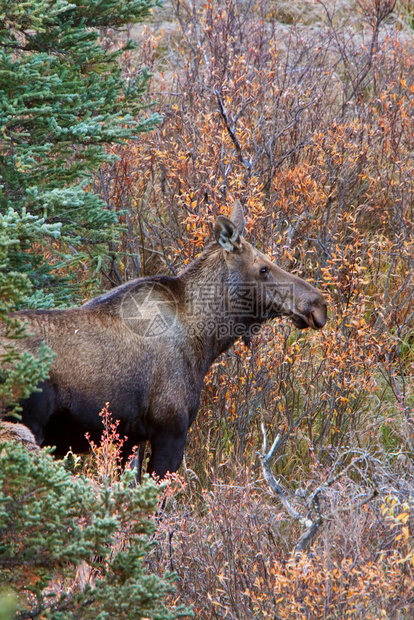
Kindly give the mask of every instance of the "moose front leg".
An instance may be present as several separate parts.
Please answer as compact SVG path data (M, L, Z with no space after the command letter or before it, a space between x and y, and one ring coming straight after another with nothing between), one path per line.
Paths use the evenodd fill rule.
M135 483L131 486L134 486L141 483L142 477L142 470L144 459L146 446L146 442L142 441L135 444L128 440L125 443L123 451L123 464L125 465L128 459L129 461L129 467L134 471L135 475ZM135 447L136 449L132 456L131 451Z
M179 430L176 428L167 428L158 431L151 440L151 455L148 466L149 473L154 475L161 480L166 476L167 472L173 473L177 471L182 461L188 429L187 425L186 427Z

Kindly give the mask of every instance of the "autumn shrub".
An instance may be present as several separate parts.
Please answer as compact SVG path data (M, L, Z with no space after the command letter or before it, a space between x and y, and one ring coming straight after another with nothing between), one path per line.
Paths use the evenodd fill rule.
M174 569L178 576L178 600L185 604L193 603L196 617L205 620L230 617L239 619L272 618L372 620L382 618L410 618L414 599L413 580L413 505L409 496L412 492L412 466L407 471L399 464L399 478L384 459L376 458L369 461L360 460L361 472L366 472L366 479L358 482L350 468L327 487L326 482L333 472L330 468L321 468L317 462L310 476L303 472L299 481L284 483L285 489L298 510L306 515L309 508L306 498L319 486L322 490L319 504L324 523L310 553L297 554L291 553L303 527L294 521L276 498L272 498L262 480L253 481L249 469L233 471L232 482L211 472L211 486L198 493L193 473L187 471L178 493L172 496L157 530L157 545L147 559L152 570ZM373 500L370 487L375 480L380 497Z

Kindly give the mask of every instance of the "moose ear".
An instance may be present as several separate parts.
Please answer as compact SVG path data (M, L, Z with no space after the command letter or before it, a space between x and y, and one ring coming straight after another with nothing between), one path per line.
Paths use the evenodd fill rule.
M224 216L218 216L215 225L215 229L214 229L216 241L228 252L233 252L241 248L240 234L238 229L232 220Z
M233 204L232 210L230 218L235 225L240 234L243 235L246 222L244 217L243 208L239 200L235 200Z

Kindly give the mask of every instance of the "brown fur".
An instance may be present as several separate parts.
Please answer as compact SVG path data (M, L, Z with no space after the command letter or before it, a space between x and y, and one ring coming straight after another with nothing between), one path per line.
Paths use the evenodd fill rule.
M39 447L36 443L35 437L28 427L22 424L3 421L0 424L0 443L7 441L9 442L14 441L22 444L29 450L38 451Z
M128 436L127 449L149 439L152 450L149 469L160 477L177 469L181 461L188 430L196 415L204 377L213 361L240 336L247 342L263 322L276 316L288 316L298 328L322 328L326 320L326 304L321 294L307 282L285 272L243 239L241 205L236 203L231 220L220 215L215 226L216 240L177 277L159 276L131 281L76 308L46 311L23 311L16 314L28 323L29 337L12 342L17 348L35 353L43 339L56 355L52 363L49 379L23 403L22 421L32 430L38 442L56 444L60 453L71 447L76 451L86 449L85 432L98 439L102 429L99 412L107 401L114 417L120 420L120 432Z

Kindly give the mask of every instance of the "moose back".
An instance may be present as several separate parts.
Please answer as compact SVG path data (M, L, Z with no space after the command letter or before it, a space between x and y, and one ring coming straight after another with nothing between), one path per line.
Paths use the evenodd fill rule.
M93 299L80 307L58 310L21 311L15 314L27 324L27 337L12 342L15 347L35 354L43 340L55 354L49 376L29 398L22 402L22 422L31 429L39 444L56 445L58 453L65 453L70 447L76 452L88 449L85 432L97 441L102 433L102 422L99 414L107 401L114 418L120 421L119 431L129 437L124 446L126 455L135 446L148 440L151 445L149 471L162 478L168 472L175 472L181 463L188 430L196 415L204 378L213 361L241 336L247 343L263 322L276 317L287 316L297 328L322 329L327 319L327 307L322 295L307 282L282 270L243 238L244 220L241 204L236 201L230 218L219 216L215 224L215 241L177 277L159 276L133 280ZM0 351L8 341L2 336Z

